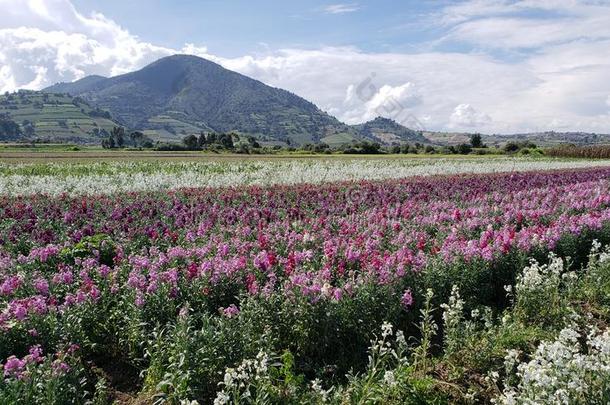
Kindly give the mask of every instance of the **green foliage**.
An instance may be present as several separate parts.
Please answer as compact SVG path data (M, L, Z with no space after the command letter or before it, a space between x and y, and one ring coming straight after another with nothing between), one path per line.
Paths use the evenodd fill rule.
M90 257L94 255L98 256L100 264L110 266L114 265L115 250L116 250L114 242L107 235L101 234L94 235L82 238L78 243L71 247L64 248L61 253L62 258L69 263L74 263L74 259L81 258Z
M0 114L0 140L6 141L9 140L16 140L21 136L22 132L20 126L16 122L11 119L10 115L6 114Z

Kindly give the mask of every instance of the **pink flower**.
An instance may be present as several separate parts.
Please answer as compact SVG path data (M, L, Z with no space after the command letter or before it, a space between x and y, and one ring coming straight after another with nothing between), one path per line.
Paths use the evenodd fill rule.
M39 363L43 361L42 350L41 346L40 345L36 345L31 347L30 347L28 356L26 356L26 362L31 363Z
M11 377L20 378L24 369L26 365L26 361L20 359L14 356L10 356L7 360L3 367L4 369L4 377Z
M240 312L239 308L236 305L232 304L229 307L225 308L221 308L221 312L224 316L228 318L232 318L238 315Z
M70 366L66 363L60 360L55 360L52 365L53 373L55 376L59 376L67 374L70 370Z
M413 299L411 289L407 289L403 294L401 298L401 303L404 309L408 309L412 306L413 302Z

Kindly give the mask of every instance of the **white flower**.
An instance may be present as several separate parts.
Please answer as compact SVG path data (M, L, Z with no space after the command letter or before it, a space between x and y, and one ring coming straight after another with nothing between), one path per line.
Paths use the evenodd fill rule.
M229 403L230 399L229 395L224 392L225 391L221 391L219 392L218 392L216 397L214 401L214 405L224 405Z
M393 333L393 328L392 324L388 323L389 322L384 322L381 328L382 330L382 337L385 338L392 335Z
M394 373L391 371L386 371L384 374L384 381L386 385L393 386L397 384Z

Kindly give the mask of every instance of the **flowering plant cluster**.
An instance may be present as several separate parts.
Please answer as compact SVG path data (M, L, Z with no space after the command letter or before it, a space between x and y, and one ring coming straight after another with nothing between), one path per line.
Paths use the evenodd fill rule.
M176 355L163 356L164 339L185 314L180 309L187 308L194 314L193 331L199 342L183 333L185 344L205 345L211 356L193 359L192 364L212 359L234 367L236 358L252 358L255 344L270 344L277 353L288 346L294 353L297 365L311 375L319 372L328 378L366 362L366 343L382 317L393 323L411 321L429 284L436 282L422 276L430 269L461 268L467 280L473 268L480 274L498 264L521 263L532 254L557 249L566 237L591 242L592 236L606 235L610 219L610 168L591 168L578 170L427 177L391 180L227 188L188 188L179 190L85 195L61 195L0 196L0 356L7 378L18 379L31 362L25 360L32 346L51 353L69 341L80 344L87 359L110 353L127 359L134 367L181 367L201 352L176 349ZM241 345L222 346L240 329L253 338ZM147 344L153 332L159 334L157 360ZM483 288L477 281L493 277L472 278L470 292ZM339 356L348 353L354 356L340 364ZM156 381L151 372L147 380Z
M590 161L580 160L492 157L474 157L454 159L430 158L405 159L367 158L333 158L308 159L258 159L254 160L229 158L207 161L181 161L177 162L137 161L74 164L60 163L30 164L0 164L0 195L32 195L41 194L60 195L64 194L77 195L111 194L122 192L162 191L196 187L229 187L283 185L291 185L304 183L317 184L346 181L397 179L416 176L423 176L535 171L540 170L580 169L610 165L610 161L604 160Z

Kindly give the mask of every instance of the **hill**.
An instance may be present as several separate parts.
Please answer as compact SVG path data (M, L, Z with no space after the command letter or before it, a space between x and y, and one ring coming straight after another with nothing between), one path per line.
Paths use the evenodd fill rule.
M0 140L7 141L34 140L42 140L58 142L99 143L104 136L117 124L108 112L93 107L82 98L70 96L65 94L50 94L23 90L16 93L0 95L0 115L8 122L13 122L19 127L9 135L8 133L0 134Z
M78 95L94 105L107 110L122 124L128 128L142 130L153 138L167 140L179 140L187 134L202 131L235 132L253 135L263 141L276 142L286 141L292 144L314 143L328 137L337 136L356 137L354 130L321 110L312 103L285 90L270 87L261 82L224 68L213 62L195 56L175 55L158 60L138 71L111 78L89 77L73 83L64 83L46 88L46 92L62 92Z
M497 134L489 135L482 134L482 141L491 146L502 146L509 142L520 142L529 141L539 146L546 147L554 146L562 144L589 145L604 144L610 144L610 134L602 134L578 132L561 132L549 131L547 132L541 132L501 135ZM425 132L422 134L436 144L443 145L455 145L469 142L470 138L472 134L468 133L444 132Z
M422 132L413 130L405 127L392 120L387 118L377 117L376 119L359 125L354 126L354 128L360 136L361 138L368 139L387 145L405 143L416 143L429 144L430 140L423 136Z

